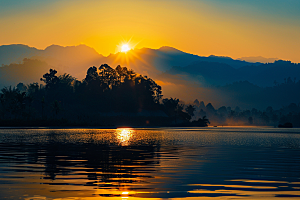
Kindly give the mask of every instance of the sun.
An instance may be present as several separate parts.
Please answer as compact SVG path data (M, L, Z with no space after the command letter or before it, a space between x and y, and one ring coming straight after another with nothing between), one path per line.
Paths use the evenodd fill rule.
M130 46L127 44L123 44L121 47L121 52L125 52L125 53L129 51L130 50L131 50Z
M118 45L116 45L116 48L115 53L120 52L125 53L121 55L126 55L127 57L127 52L128 54L130 50L134 50L135 48L140 42L135 43L131 40L133 39L131 37L128 41L127 39L122 39Z

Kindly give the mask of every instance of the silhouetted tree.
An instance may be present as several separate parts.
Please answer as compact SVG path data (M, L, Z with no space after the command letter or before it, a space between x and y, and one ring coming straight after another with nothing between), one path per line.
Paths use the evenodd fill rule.
M56 117L61 109L60 108L60 107L59 103L56 99L52 104L52 111L55 113Z
M13 117L16 119L22 112L24 107L23 106L23 102L25 98L26 94L25 92L21 93L20 92L19 90L15 88L10 87L8 88L3 88L1 91L1 103L3 108L4 108L3 110L6 115L8 115L9 118Z
M249 124L252 125L253 123L253 119L254 118L250 117L248 119Z
M41 107L42 119L44 119L44 115L45 101L45 97L43 96L41 100Z
M177 116L180 109L182 109L182 108L179 104L179 99L167 98L166 98L162 100L164 107L165 112L166 112L169 117L174 118L175 122L176 124L177 122Z
M32 83L28 85L27 88L27 92L29 95L33 95L37 93L39 89L39 84L37 83Z
M202 109L201 109L199 113L199 116L202 117L203 117L207 115L205 111Z
M240 113L241 111L240 107L238 106L237 105L234 111L237 113Z
M26 92L27 88L27 86L22 83L18 83L20 84L17 84L16 88L21 92Z
M190 116L194 116L194 111L196 110L194 106L192 105L188 105L185 109L185 110Z
M50 68L49 73L44 74L43 77L44 78L39 79L42 81L46 83L46 88L49 89L53 88L55 85L55 84L59 82L59 78L56 76L57 72L56 70L51 69Z
M207 125L210 124L209 120L205 117L207 116L203 116L203 117L198 119L198 120L192 122L193 127L194 126L203 127L209 126Z
M137 74L132 70L118 65L115 69L106 64L102 64L98 69L95 67L90 67L87 71L86 77L81 82L68 74L58 76L56 70L50 69L48 73L44 74L40 80L44 82L45 86L34 83L28 85L18 84L18 88L4 88L0 94L1 105L0 110L2 119L13 119L26 120L31 123L42 124L51 124L52 119L56 118L55 124L64 119L57 119L63 107L64 109L64 116L72 123L78 123L93 125L118 123L125 119L123 116L111 117L101 117L101 113L115 111L113 112L137 113L145 110L158 112L161 118L152 116L138 117L133 117L134 121L140 121L148 124L150 120L152 124L156 121L160 124L165 125L170 125L171 121L179 124L189 125L189 121L194 114L195 108L192 104L185 108L184 103L175 98L166 99L162 100L162 94L161 87L155 81L148 77ZM163 112L170 116L168 120ZM116 120L113 123L110 119Z

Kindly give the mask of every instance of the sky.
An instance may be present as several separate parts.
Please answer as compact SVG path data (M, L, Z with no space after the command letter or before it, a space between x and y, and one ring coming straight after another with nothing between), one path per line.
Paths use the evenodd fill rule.
M162 46L170 46L186 52L203 56L214 55L236 58L248 56L262 56L268 58L279 58L300 63L300 0L294 0L169 0L64 0L0 0L0 24L1 30L0 45L15 44L24 44L41 49L54 44L65 46L72 46L82 44L92 47L98 52L106 56L112 53L117 53L120 43L130 41L131 46L137 48L147 47L156 49Z

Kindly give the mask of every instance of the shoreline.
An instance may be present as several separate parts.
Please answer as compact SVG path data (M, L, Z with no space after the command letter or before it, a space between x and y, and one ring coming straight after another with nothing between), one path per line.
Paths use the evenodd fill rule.
M214 127L216 126L199 127L191 126L192 127L174 126L102 126L74 126L5 126L1 127L0 125L0 130L3 129L103 129L101 130L110 129L201 129L206 128L204 129L227 128L258 128L287 129L299 129L300 127L286 128L280 128L272 126L220 126Z

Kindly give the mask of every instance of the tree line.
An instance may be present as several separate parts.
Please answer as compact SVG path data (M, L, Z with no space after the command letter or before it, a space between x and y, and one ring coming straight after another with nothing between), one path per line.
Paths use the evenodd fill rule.
M89 125L94 126L106 126L131 125L142 126L146 125L153 126L206 126L210 122L204 117L191 121L193 115L185 105L179 99L167 98L163 98L161 87L150 78L137 74L132 70L118 65L115 69L106 64L102 64L98 69L94 66L89 68L84 79L80 81L68 74L58 75L57 70L51 69L39 79L45 84L33 83L27 85L20 83L15 87L6 87L1 90L0 97L0 125L5 126L26 126L30 125L35 126L46 125L61 126L76 125L85 126Z
M238 105L235 108L223 106L216 108L210 103L205 104L202 100L200 103L197 99L191 104L190 104L194 109L195 118L206 116L210 119L211 125L218 126L236 125L257 126L266 126L283 127L286 125L290 124L294 127L300 127L300 104L292 103L287 106L283 106L279 109L275 109L271 106L266 107L263 111L255 108L242 110Z

